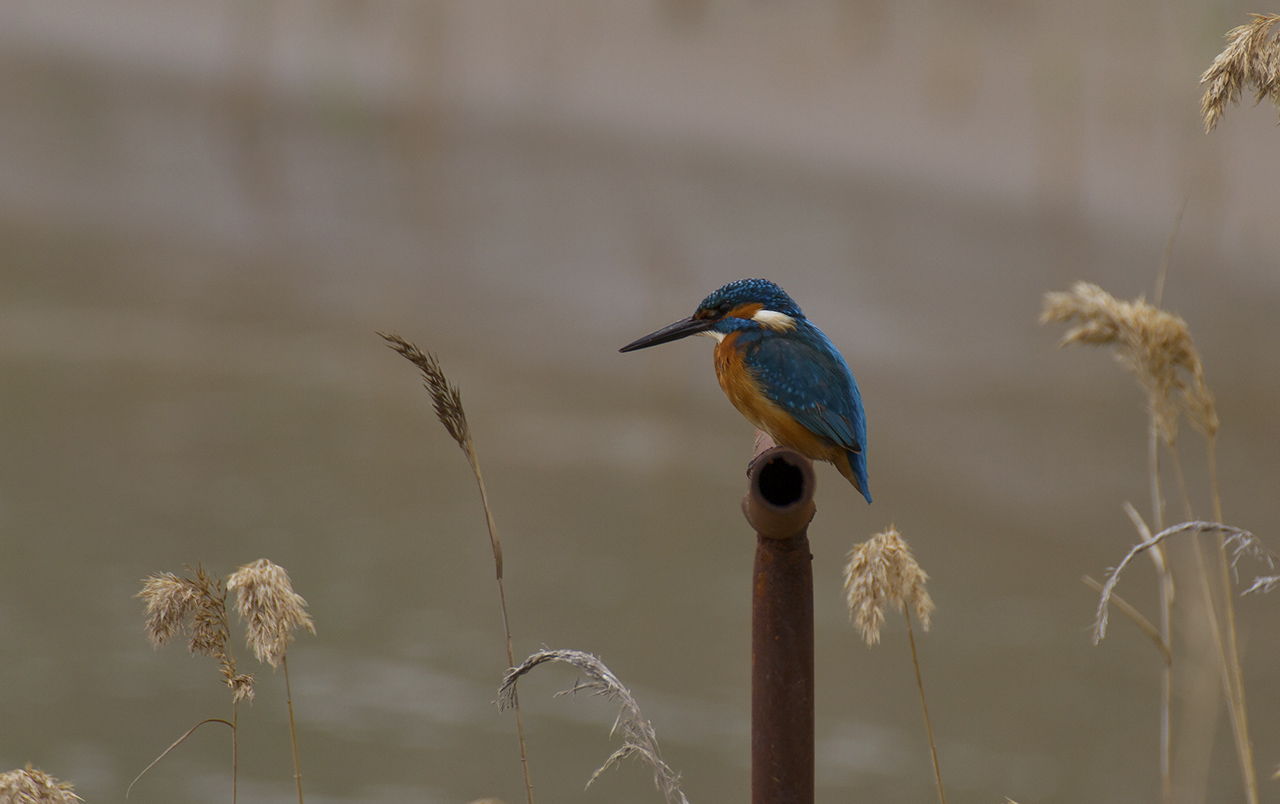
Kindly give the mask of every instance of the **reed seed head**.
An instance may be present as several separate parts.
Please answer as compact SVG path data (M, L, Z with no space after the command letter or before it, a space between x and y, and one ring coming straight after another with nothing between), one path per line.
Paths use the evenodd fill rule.
M1201 77L1200 83L1208 85L1202 100L1202 113L1207 131L1211 131L1225 112L1228 103L1238 103L1244 90L1250 87L1256 94L1255 104L1267 98L1280 109L1280 38L1271 37L1271 28L1280 18L1279 14L1250 14L1251 21L1226 33L1227 45Z
M1168 445L1176 440L1179 413L1185 412L1194 427L1210 437L1216 434L1219 424L1213 397L1205 382L1202 362L1183 319L1140 298L1132 302L1120 301L1093 283L1079 282L1068 292L1046 293L1040 323L1079 321L1062 339L1061 344L1112 345L1117 359L1137 380L1147 394L1151 414L1158 431Z
M849 561L844 571L845 587L850 617L868 645L878 644L886 603L905 613L909 605L925 631L929 630L931 613L935 607L925 587L928 578L895 527L891 527L854 547L848 555Z
M294 629L301 627L313 634L315 630L312 619L305 609L307 601L293 591L287 571L266 559L259 559L253 563L243 566L228 578L227 587L237 592L236 611L246 623L248 645L259 659L276 668L285 654Z
M254 693L252 675L238 674L234 659L227 647L229 631L225 605L226 592L220 580L210 575L199 564L193 572L194 577L180 577L168 572L151 576L144 580L143 588L136 596L146 601L146 631L154 647L159 648L179 632L189 632L189 650L193 653L212 657L218 660L224 681L232 691L235 701L252 700Z
M435 413L450 435L468 455L472 455L471 436L457 386L450 384L436 356L430 353L424 353L415 345L396 334L378 333L391 348L418 367L422 375L424 384L432 399Z
M145 600L147 617L146 628L148 636L155 648L161 647L176 634L184 630L186 619L199 602L199 596L191 583L168 572L145 578L143 589L136 596Z
M28 763L24 769L0 773L0 804L72 804L83 800L74 793L71 783L61 782Z

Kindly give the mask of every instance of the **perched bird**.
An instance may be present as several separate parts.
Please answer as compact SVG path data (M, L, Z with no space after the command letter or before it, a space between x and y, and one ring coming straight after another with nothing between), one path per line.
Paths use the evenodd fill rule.
M841 354L777 284L763 278L732 281L705 297L693 315L632 342L619 351L628 352L699 334L716 338L715 369L720 386L737 410L779 444L791 447L812 459L830 462L870 503L865 456L866 437L864 412L858 386Z

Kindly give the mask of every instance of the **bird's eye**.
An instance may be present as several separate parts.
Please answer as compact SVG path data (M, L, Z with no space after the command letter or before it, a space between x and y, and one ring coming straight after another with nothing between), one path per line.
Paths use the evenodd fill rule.
M726 301L719 304L716 309L716 314L721 317L726 316L732 308L732 305Z

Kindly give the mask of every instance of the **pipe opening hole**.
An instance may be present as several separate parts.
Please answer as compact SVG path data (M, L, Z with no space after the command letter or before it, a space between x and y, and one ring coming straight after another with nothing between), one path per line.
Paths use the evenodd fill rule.
M758 484L762 497L771 504L778 507L786 507L799 501L804 496L804 474L799 468L780 458L773 458L762 467L758 475Z

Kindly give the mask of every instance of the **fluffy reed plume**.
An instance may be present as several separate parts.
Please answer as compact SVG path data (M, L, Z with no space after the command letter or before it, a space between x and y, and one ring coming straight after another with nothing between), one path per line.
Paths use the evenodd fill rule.
M310 616L305 610L306 600L293 591L288 574L285 569L266 559L261 559L243 566L228 578L227 587L237 591L237 613L246 622L247 642L259 661L264 661L274 668L283 665L286 684L286 695L297 790L300 804L303 798L296 731L286 651L295 629L301 627L314 635L316 630Z
M1150 304L1141 298L1131 302L1120 301L1093 283L1079 282L1068 292L1046 293L1040 323L1079 321L1061 340L1060 344L1114 345L1116 359L1132 374L1146 392L1150 409L1159 433L1167 445L1176 441L1179 414L1185 412L1195 428L1210 437L1216 434L1219 424L1213 397L1204 380L1203 367L1186 323L1182 318Z
M189 650L194 654L217 658L224 681L232 691L234 702L254 699L253 675L239 673L232 653L228 645L229 631L225 602L226 592L221 581L205 572L201 566L196 566L193 577L180 577L167 572L145 578L143 589L136 596L146 602L146 631L154 647L159 648L180 632L190 633Z
M927 577L894 526L853 548L848 555L849 561L844 570L845 588L850 617L869 646L879 643L886 603L904 613L909 605L926 632L930 626L930 616L935 607L925 587Z
M557 694L566 695L585 691L620 704L620 711L611 733L621 731L623 743L588 780L587 788L606 771L633 756L653 768L655 785L663 794L668 804L689 804L679 785L679 777L662 758L653 726L642 714L632 694L603 662L593 655L576 650L542 650L531 655L520 665L508 671L499 690L499 707L504 709L514 705L518 680L537 666L549 661L565 662L577 668L587 677L585 682L577 681L572 688Z
M28 763L24 769L8 771L0 774L0 804L72 804L83 800L74 794L72 784L59 781Z
M462 404L459 389L449 382L437 358L433 354L423 352L415 345L396 334L378 333L392 349L415 365L421 373L424 386L429 391L437 418L466 455L478 485L493 553L509 667L514 666L514 652L505 598L502 551L473 440ZM533 794L519 700L512 690L512 707L515 711L518 739L528 804L533 804Z
M1199 82L1208 86L1202 100L1202 112L1207 132L1213 130L1224 113L1228 103L1238 103L1244 89L1250 89L1256 93L1255 105L1267 98L1280 109L1280 38L1271 36L1271 28L1280 18L1279 14L1250 14L1251 21L1226 33L1227 47L1216 57Z
M925 631L929 630L931 613L935 607L925 587L928 578L895 527L891 525L888 529L855 546L848 555L849 560L843 572L850 618L870 647L879 642L886 604L891 605L906 616L910 648L930 747L936 783L941 804L947 804L921 676L909 609L913 612Z
M237 592L236 612L246 622L247 642L257 658L276 669L284 659L288 643L292 640L294 629L301 627L314 635L316 630L310 616L305 610L306 600L293 591L287 571L267 559L261 559L240 568L227 579L227 588Z
M225 602L226 592L221 581L205 572L198 564L192 577L180 577L170 573L163 573L145 578L143 589L136 596L146 601L146 629L153 646L159 648L180 632L190 632L189 648L192 653L210 656L218 660L222 678L232 692L233 716L231 722L216 717L202 721L177 740L133 780L129 789L152 767L204 723L218 722L229 726L232 731L233 769L233 804L237 797L238 779L238 704L244 700L252 701L254 696L253 675L239 673L229 641L229 628Z

